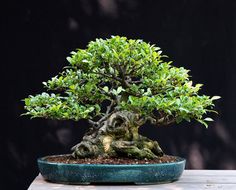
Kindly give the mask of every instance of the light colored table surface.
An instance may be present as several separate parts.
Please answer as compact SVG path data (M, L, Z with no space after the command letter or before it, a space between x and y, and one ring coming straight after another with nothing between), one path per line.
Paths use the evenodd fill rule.
M167 184L149 185L104 185L68 185L51 183L44 181L41 175L37 176L30 186L28 190L73 190L71 189L78 190L157 190L214 190L236 190L236 170L185 170L180 180L172 183Z

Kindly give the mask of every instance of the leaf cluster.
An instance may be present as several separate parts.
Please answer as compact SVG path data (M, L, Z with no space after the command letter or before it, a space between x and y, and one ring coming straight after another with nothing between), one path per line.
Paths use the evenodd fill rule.
M189 71L182 67L177 67L173 66L171 61L167 61L167 56L163 55L161 49L155 45L152 45L141 40L128 39L125 37L113 36L108 39L97 39L89 43L86 49L81 49L71 52L71 56L67 57L69 65L58 75L43 83L44 87L52 94L44 92L34 96L30 96L25 99L25 107L27 111L25 114L34 117L40 117L56 119L69 119L78 120L82 118L88 119L92 119L105 116L115 110L126 110L137 113L146 120L151 119L151 121L157 125L166 125L176 122L196 120L207 127L206 121L210 121L213 119L203 116L209 112L214 112L214 105L213 101L220 98L219 96L198 95L203 84L195 84L190 80ZM109 101L110 105L107 109L102 111L101 107L105 101Z

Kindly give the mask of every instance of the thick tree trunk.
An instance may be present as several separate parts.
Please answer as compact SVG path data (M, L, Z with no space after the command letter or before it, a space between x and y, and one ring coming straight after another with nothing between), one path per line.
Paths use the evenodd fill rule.
M139 127L144 123L140 120L138 115L127 111L119 111L114 113L106 120L101 124L98 129L92 129L84 136L82 141L71 149L75 152L73 152L73 156L78 158L103 156L104 157L128 157L140 159L144 158L153 159L164 154L160 147L157 141L153 141L145 137L141 136L138 132Z

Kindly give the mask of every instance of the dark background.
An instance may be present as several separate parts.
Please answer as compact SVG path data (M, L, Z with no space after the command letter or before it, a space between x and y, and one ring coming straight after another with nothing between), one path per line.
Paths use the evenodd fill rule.
M136 0L88 0L14 1L9 0L3 10L1 33L2 42L4 51L1 57L1 116L0 141L0 189L26 189L38 173L36 158L50 154L68 153L71 146L79 142L87 127L84 121L76 122L66 121L62 122L39 119L30 120L26 117L19 117L24 112L22 99L31 94L39 93L43 90L41 82L46 80L60 72L67 63L65 59L74 48L85 48L87 43L97 37L105 38L111 35L122 35L132 38L141 38L148 42L157 44L174 62L174 66L183 66L191 71L193 81L205 84L201 93L223 96L221 100L217 102L216 108L219 112L219 116L214 116L215 122L211 123L208 130L198 123L186 123L164 128L158 128L146 126L141 129L141 133L145 134L149 137L158 140L166 153L181 156L187 158L187 169L236 169L236 142L235 111L236 99L236 1L222 0L186 0L172 1L146 0L140 1Z

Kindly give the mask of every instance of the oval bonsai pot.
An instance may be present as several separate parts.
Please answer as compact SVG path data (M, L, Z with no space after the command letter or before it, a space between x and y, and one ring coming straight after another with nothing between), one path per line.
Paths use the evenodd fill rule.
M177 156L175 162L168 163L146 164L70 164L50 162L46 159L57 155L43 157L38 159L38 165L40 172L45 180L57 183L78 184L96 184L117 183L126 184L124 183L144 184L167 183L175 181L179 179L183 172L185 165L186 160ZM58 156L63 156L62 154Z

